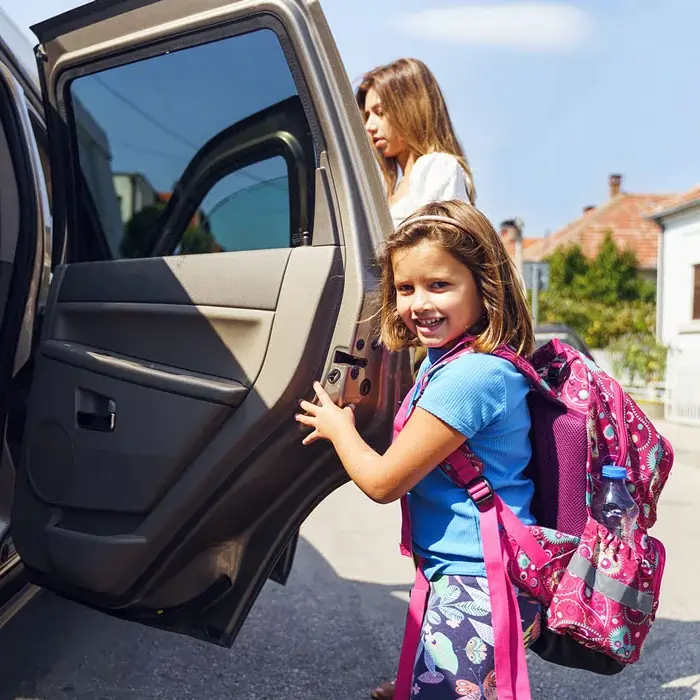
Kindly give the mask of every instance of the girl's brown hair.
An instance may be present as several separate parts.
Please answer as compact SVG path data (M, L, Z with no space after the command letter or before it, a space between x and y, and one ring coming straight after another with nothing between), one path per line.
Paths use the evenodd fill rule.
M365 74L356 92L356 100L366 122L365 101L368 90L374 89L378 95L387 118L404 139L412 153L419 157L426 154L439 152L451 154L457 158L467 177L467 189L471 203L476 201L472 175L467 159L455 134L442 92L434 75L423 62L412 58L403 58L389 64L378 67ZM399 166L395 158L386 158L377 151L376 155L384 176L388 197L393 193L398 179Z
M388 238L382 257L381 300L381 342L390 350L397 351L418 345L419 341L399 317L397 310L397 296L393 272L393 255L398 251L410 248L424 241L429 241L439 246L468 268L474 277L483 304L483 316L473 329L464 329L476 337L475 350L486 353L492 352L502 344L511 345L519 355L530 356L534 347L534 334L531 317L523 285L500 237L486 217L474 207L464 202L454 200L431 203L419 209ZM441 221L411 221L420 216L440 216L453 220L454 224Z

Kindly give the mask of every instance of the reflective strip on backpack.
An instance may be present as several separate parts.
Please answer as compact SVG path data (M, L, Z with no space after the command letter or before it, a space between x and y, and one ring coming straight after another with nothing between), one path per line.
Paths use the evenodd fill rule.
M654 596L649 593L645 593L612 578L600 570L595 568L592 563L575 551L567 568L569 572L581 579L592 589L608 598L617 602L629 608L648 614L653 613Z

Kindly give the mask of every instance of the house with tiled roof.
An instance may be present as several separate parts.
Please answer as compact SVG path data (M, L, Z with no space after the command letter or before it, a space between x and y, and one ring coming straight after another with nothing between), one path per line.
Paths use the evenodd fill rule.
M635 194L622 191L622 176L615 174L609 177L609 196L607 201L597 206L585 206L580 217L552 234L543 238L523 239L523 263L543 261L557 248L576 244L580 246L587 257L591 258L596 255L608 231L612 233L613 239L620 250L631 249L636 255L641 273L648 278L656 278L659 236L661 229L657 221L648 216L670 201L674 196L659 194Z
M666 418L700 425L700 184L677 196L671 198L649 215L649 219L661 228L657 285L657 332L661 341L669 347L666 382Z

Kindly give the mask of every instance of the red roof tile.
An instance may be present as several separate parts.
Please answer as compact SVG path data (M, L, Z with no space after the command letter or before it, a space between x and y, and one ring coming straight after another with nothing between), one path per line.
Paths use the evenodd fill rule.
M538 239L524 250L524 260L529 261L539 261L551 254L556 248L564 245L579 244L587 257L595 257L608 229L612 231L613 238L620 250L630 247L635 253L641 269L655 269L657 264L658 237L661 229L655 221L649 218L649 214L676 197L675 196L620 193L599 207L590 209L578 219L544 239Z
M524 252L537 243L543 240L542 238L535 238L531 237L522 239L523 249L523 255L525 259L529 259ZM515 242L507 238L502 238L507 251L511 258L514 258L515 254Z
M651 216L656 219L663 217L663 216L680 210L691 204L700 204L700 183L689 190L675 197L671 197L658 208L652 212Z

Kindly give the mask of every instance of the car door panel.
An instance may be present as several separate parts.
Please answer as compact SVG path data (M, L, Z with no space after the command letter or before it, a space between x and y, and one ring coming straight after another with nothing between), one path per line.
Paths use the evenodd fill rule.
M184 372L178 368L122 355L112 352L99 351L89 347L61 341L47 341L42 347L43 355L59 362L124 381L137 382L141 386L233 407L238 407L248 393L248 388L243 384L234 380L225 380L200 373ZM90 428L89 411L82 411L81 419L85 427ZM97 420L92 427L98 431L101 425ZM99 416L106 412L92 412Z
M108 302L97 304L89 302L60 304L56 307L52 327L56 332L54 337L58 340L79 342L148 361L153 360L165 365L206 376L226 378L249 386L258 374L271 333L275 313L269 310L203 305L196 302L191 305L173 305ZM202 347L197 336L203 317L212 326L213 332ZM238 349L235 356L228 351L232 345Z
M282 288L283 276L292 250L281 249L266 251L227 253L87 264L68 266L62 278L57 281L57 301L51 312L51 339L111 350L116 353L210 376L228 379L250 386L258 375L270 337L275 307ZM198 338L197 331L204 326L214 330ZM175 282L179 290L171 289Z
M61 276L56 277L56 304L49 310L52 321L42 341L34 380L45 387L39 400L30 402L28 443L31 447L24 463L27 478L47 508L116 512L116 534L109 532L102 558L97 554L102 533L111 528L109 517L100 518L97 540L89 528L75 532L65 525L50 529L46 556L62 562L63 541L85 552L72 563L89 571L72 579L76 585L115 595L127 590L121 583L111 588L105 581L110 571L120 583L133 556L146 549L151 537L124 538L119 529L130 515L148 516L187 466L189 474L197 471L197 455L209 442L233 409L186 395L185 385L179 394L144 386L142 377L150 359L187 374L186 383L197 385L195 373L208 369L209 376L236 380L249 389L255 384L256 396L247 396L238 409L244 411L250 398L258 408L247 419L234 415L238 434L246 435L248 423L264 418L265 386L272 403L279 375L287 371L290 379L303 354L309 328L303 323L304 313L294 313L295 324L241 323L236 311L250 314L253 310L198 305L196 293L190 284L191 306L147 303L143 314L136 303L118 303L114 313L107 302L85 302L84 306L97 306L86 314L80 302L68 302L68 320L61 310ZM307 299L306 324L314 323L314 306L307 293L315 287L321 296L334 288L328 279L339 271L338 250L330 247L281 250L290 259L285 276L276 285L282 307L285 297L298 298L292 287L299 286ZM125 379L54 359L61 341L74 344L86 352L130 354L138 370ZM114 429L92 430L81 427L79 413L100 398L114 403ZM124 275L109 278L116 288L129 282L131 260L117 266ZM204 267L218 256L192 256L187 262ZM176 273L177 265L167 266L158 258L144 261ZM243 256L245 264L251 264L247 253L223 254L227 259ZM75 275L97 263L68 267ZM67 520L80 528L81 512L77 512ZM257 353L257 367L248 361L251 345ZM89 284L81 286L87 299L93 298ZM122 375L129 373L126 360L119 365ZM137 570L130 581L132 585L143 570ZM275 347L284 348L284 357L274 351ZM273 316L276 312L263 309L259 312ZM256 343L256 329L263 339ZM290 404L289 420L295 406ZM71 324L74 314L80 321ZM275 358L269 363L268 352Z
M250 141L222 151L214 138L190 161L198 167L175 187L155 249L162 255L177 238L172 229L186 224L200 197L187 183L209 183L209 154L224 174L252 160L252 135L267 149L286 122L310 121L308 134L290 125L294 139L281 152L297 174L289 178L289 191L303 206L292 206L291 248L84 262L69 257L55 272L35 372L13 514L17 546L36 583L111 614L223 644L231 643L268 574L287 579L299 526L318 502L348 478L329 443L300 444L304 430L293 420L300 398L312 398L312 382L322 378L335 399L356 404L356 426L368 443L382 450L389 442L393 412L408 369L407 357L385 353L375 341L376 249L390 221L370 147L357 116L346 114L353 94L318 10L299 0L253 2L210 0L196 5L178 0L126 3L97 2L34 29L43 43L47 105L52 112L52 167L57 216L74 240L80 231L79 174L62 159L70 145L69 78L103 66L169 51L168 39L176 50L219 36L275 25L293 74L300 97L259 113L269 133L253 118L225 135ZM81 246L67 246L69 256Z

